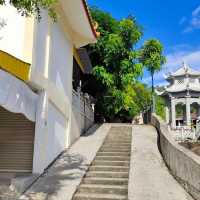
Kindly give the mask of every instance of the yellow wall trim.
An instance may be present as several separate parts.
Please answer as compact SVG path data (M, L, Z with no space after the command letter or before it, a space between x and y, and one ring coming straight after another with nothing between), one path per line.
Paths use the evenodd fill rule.
M0 50L0 68L1 68L15 76L20 79L24 81L28 81L29 79L30 64L27 63L5 52Z
M73 50L73 55L76 61L80 67L83 72L84 72L84 65L82 63L78 53L75 47Z

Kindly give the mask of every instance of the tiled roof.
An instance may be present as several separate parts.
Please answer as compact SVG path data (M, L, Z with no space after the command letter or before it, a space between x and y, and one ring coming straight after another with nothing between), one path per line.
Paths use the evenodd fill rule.
M186 63L183 63L183 66L176 71L172 73L170 73L167 79L169 79L173 77L188 75L195 76L200 76L200 71L193 70L193 69L189 67Z

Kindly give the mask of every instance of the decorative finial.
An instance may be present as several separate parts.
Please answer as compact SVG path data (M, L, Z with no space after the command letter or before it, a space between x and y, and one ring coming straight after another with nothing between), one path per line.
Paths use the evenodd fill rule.
M188 66L184 60L183 63L183 67L186 73L188 70Z

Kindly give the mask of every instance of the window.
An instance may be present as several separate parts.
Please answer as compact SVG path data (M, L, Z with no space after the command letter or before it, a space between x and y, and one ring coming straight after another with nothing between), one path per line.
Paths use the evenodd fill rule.
M177 79L177 84L183 84L184 83L184 79L179 79L178 81Z

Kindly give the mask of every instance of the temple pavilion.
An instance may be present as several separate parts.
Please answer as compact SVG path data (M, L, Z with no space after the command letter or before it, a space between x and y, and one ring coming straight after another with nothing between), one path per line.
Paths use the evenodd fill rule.
M183 63L182 67L177 70L177 71L173 73L168 73L170 74L164 78L168 81L169 85L165 87L164 91L163 91L159 94L164 97L166 101L166 122L170 125L172 129L176 129L178 125L179 126L185 126L189 128L191 128L192 123L195 123L196 119L200 116L200 71L193 70L193 69L189 67L186 63ZM179 103L184 109L182 116L177 116L176 110ZM192 113L191 112L191 106L195 106L196 108L196 114Z

